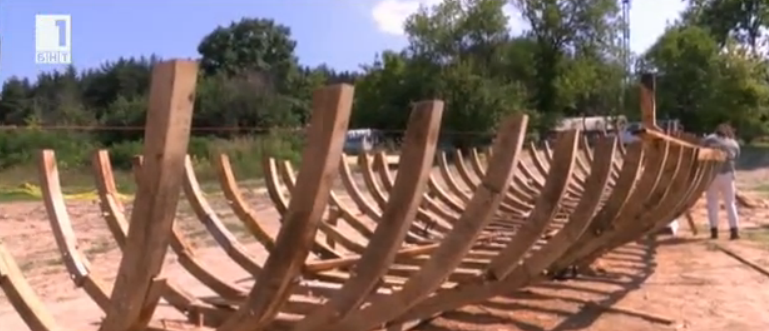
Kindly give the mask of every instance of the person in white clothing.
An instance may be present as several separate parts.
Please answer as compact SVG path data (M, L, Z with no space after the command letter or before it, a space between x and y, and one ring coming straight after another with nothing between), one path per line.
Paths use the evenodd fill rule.
M706 192L707 210L712 239L718 238L718 220L719 204L722 199L727 214L730 231L730 239L734 240L739 238L739 221L736 204L735 175L735 160L740 156L740 149L739 144L736 140L732 129L730 125L723 123L718 126L714 133L705 137L703 143L704 146L723 150L727 155L727 160L719 170Z

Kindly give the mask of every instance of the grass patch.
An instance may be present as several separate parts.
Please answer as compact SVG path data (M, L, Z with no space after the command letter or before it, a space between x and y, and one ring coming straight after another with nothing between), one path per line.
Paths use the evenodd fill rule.
M37 201L41 199L42 195L36 166L31 165L27 167L14 167L0 171L0 202L27 201ZM78 169L59 169L59 175L62 189L65 199L77 199L84 200L95 199L97 196L95 189L94 176L90 169L82 168ZM123 171L115 171L114 174L116 184L120 192L127 195L132 195L135 189L133 184L131 175L127 172Z
M0 203L6 202L29 201L38 201L42 199L42 194L35 166L28 167L17 167L0 171ZM60 170L60 177L62 192L66 200L94 200L98 198L95 188L94 175L90 169L80 169L76 170ZM215 170L207 164L196 165L196 175L200 183L201 189L208 195L216 196L222 194ZM131 200L136 190L131 173L127 171L113 170L117 188L124 199ZM250 189L263 187L263 178L256 177L252 172L238 176L240 186L244 189Z
M51 256L51 257L28 259L20 262L19 265L20 271L27 272L42 268L49 268L62 265L63 261L60 256Z
M756 229L744 230L742 235L746 239L754 242L758 244L761 248L769 249L769 226L763 226Z
M767 197L769 197L769 183L762 183L752 187L751 186L751 191L755 192L762 196Z
M45 132L28 132L20 136L14 135L0 138L0 151L7 150L0 158L0 202L9 201L40 200L40 195L37 159L31 152L42 148L53 148L57 153L57 162L62 189L66 199L91 199L96 197L93 171L90 166L91 150L99 147L89 143L86 136L67 136L51 135ZM300 151L304 141L302 136L292 132L237 137L230 139L192 137L190 143L188 152L192 160L196 175L202 189L208 193L219 192L218 178L212 156L221 153L228 155L231 166L239 181L251 182L264 176L261 161L267 155L283 160L289 160L296 164L300 164ZM131 195L135 192L133 177L130 171L132 157L141 152L142 143L138 141L127 141L109 149L117 188L122 194ZM4 143L10 147L3 150Z

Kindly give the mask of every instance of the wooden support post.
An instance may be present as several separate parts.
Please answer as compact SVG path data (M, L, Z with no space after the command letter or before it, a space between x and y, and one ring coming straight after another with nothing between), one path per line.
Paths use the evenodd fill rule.
M686 219L692 233L692 234L696 236L698 234L698 230L696 224L692 215L691 210L687 210L684 214L684 216Z
M313 94L313 111L304 149L302 153L302 163L287 211L283 216L283 224L277 236L275 248L270 254L247 299L231 317L216 330L222 331L238 331L263 330L271 322L288 299L294 287L298 285L304 262L311 249L318 227L329 200L332 184L337 174L352 106L354 88L349 85L341 84L321 88Z
M676 144L692 148L696 148L701 147L696 144L667 134L657 126L656 117L656 103L655 99L656 87L655 75L652 73L642 73L640 83L640 104L642 115L642 121L644 128L638 132L643 140L666 140ZM718 150L709 148L699 148L698 153L698 160L723 160L725 157L724 153Z
M195 61L172 60L156 64L153 69L144 140L143 158L144 162L139 174L140 178L123 255L111 297L111 303L100 331L111 331L144 330L148 324L151 314L155 304L148 301L159 300L156 286L163 282L159 277L169 242L183 181L184 165L190 132L198 66Z
M642 115L642 122L646 128L660 131L656 123L656 100L655 102L656 85L655 74L646 72L641 74L640 85L640 103Z

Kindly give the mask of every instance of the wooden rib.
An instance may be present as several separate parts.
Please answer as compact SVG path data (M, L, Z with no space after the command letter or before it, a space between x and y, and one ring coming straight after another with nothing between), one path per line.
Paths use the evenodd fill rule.
M348 85L336 85L321 89L313 95L313 115L307 135L307 143L302 155L302 160L314 160L302 164L295 191L300 192L290 201L282 226L276 239L276 248L269 256L264 267L246 301L232 318L223 324L218 330L223 331L243 331L263 328L273 320L297 283L296 278L301 272L303 263L308 255L315 236L317 225L320 221L328 200L333 178L336 174L352 105L353 88Z
M430 226L437 225L434 227L437 231L441 237L452 228L450 227L457 221L458 217L439 212L431 216L430 223L423 223L423 226ZM378 174L385 186L390 186L392 175L386 167L377 166ZM422 197L422 207L433 210L439 208L429 192ZM488 255L479 251L472 251L467 253L468 257L486 259ZM419 250L425 254L433 251L432 248L438 248L437 244L428 244L419 246L425 250ZM469 267L480 263L480 261L467 260L463 260L461 265ZM416 263L421 265L426 257L426 256L415 257L415 261L402 261L405 263ZM410 256L409 253L415 250L405 249L399 252L399 256ZM495 235L492 233L481 236L484 240L492 239ZM413 231L424 234L426 232L420 227L412 228ZM451 275L460 280L461 269L457 269L457 272ZM383 157L381 153L374 156L375 163Z
M557 155L552 168L548 175L545 186L541 196L538 200L535 208L530 217L529 222L516 232L515 240L510 243L491 263L487 269L484 278L496 280L503 278L512 271L517 263L543 233L548 224L554 219L561 200L566 192L573 170L576 155L578 131L571 131L565 133L559 138L555 150Z
M154 64L145 131L143 155L147 158L134 203L126 245L126 249L120 264L112 295L112 300L100 329L104 331L117 331L141 329L146 327L154 307L149 301L148 295L161 270L170 237L182 182L183 162L189 140L197 72L197 62L176 60Z
M338 197L333 190L330 193L330 199L328 217L326 221L320 223L319 230L326 236L327 240L339 244L346 249L354 253L361 253L366 249L364 245L348 237L337 229L337 219L342 219L366 238L370 237L373 231L369 228L355 215L348 208ZM295 174L290 162L284 161L278 166L278 162L271 158L267 163L270 171L265 171L265 181L267 184L269 195L272 197L276 196L280 186L279 182L280 180L290 193L293 189L296 181ZM319 251L334 250L333 246L329 244L321 244L316 240L314 251ZM341 258L342 253L336 253L336 255L325 254L319 254L320 258L326 260L333 259L337 260ZM347 166L345 162L340 162L340 174L343 178ZM282 197L276 204L286 205L288 200ZM345 160L346 156L343 156L341 160ZM317 271L322 270L310 268Z
M197 258L195 250L181 231L175 225L172 229L170 246L176 255L179 263L185 270L197 280L226 300L243 300L247 294L246 290L225 280L206 268L202 262ZM143 162L143 158L139 156L132 159L134 177L136 182L140 180L139 176Z
M76 286L83 288L87 295L105 312L110 306L111 300L107 293L110 288L107 284L89 272L89 262L85 256L77 247L77 238L72 227L61 190L55 155L52 150L44 150L40 152L39 162L41 189L51 227L63 260L72 280ZM143 309L151 314L141 316L144 320L145 329L163 329L150 321L152 313L168 283L162 278L155 278L151 283L146 296L147 300Z
M372 158L365 154L361 154L359 161L362 176L370 194L375 197L375 199L382 209L385 209L388 202L388 197L379 184L377 180L377 176L374 172L372 162ZM422 208L418 208L413 223L412 221L409 228L411 231L406 232L406 243L425 243L434 242L433 238L440 237L440 234L433 231L424 231L424 233L419 233L419 226L417 220L427 223L432 223L434 216L428 215ZM423 196L420 201L420 205L427 197ZM384 181L382 186L387 186Z
M280 176L277 161L272 158L265 156L263 160L263 170L265 177L265 184L268 194L276 209L280 215L286 215L289 207L289 199L283 194L280 183ZM310 252L321 258L337 258L341 255L324 243L314 239L311 245ZM334 192L330 189L329 198L335 200ZM323 229L323 222L319 222L320 229ZM280 221L282 225L285 220L281 217Z
M651 73L643 73L640 78L640 105L644 127L636 133L643 139L648 141L657 140L663 140L679 146L697 149L697 160L704 161L710 160L719 161L723 161L726 157L725 153L720 150L699 146L688 141L665 133L656 124L656 102L655 98L656 88L656 82L655 75Z
M524 215L533 210L530 206L540 194L542 187L541 181L529 171L525 162L519 163L519 175L514 178L508 197L505 201L509 203L506 210L512 209L520 211ZM572 212L576 204L578 196L572 195L568 195L564 197L564 202L559 208L557 217L554 225L567 218L568 214ZM475 153L470 159L473 171L478 175L482 175L484 171L480 163L480 159ZM576 183L573 189L583 190L583 184ZM535 184L527 189L528 182ZM552 162L552 159L548 159L548 164ZM578 182L575 174L574 182ZM517 199L521 200L515 201Z
M527 150L528 150L533 163L540 176L544 178L550 170L550 162L546 161L549 148L549 144L545 142L545 152L540 151L532 142ZM567 187L567 194L566 199L576 196L581 196L582 192L582 187L584 184L584 179L583 179L577 175L577 171L574 171L572 179ZM575 165L578 165L579 158L577 153L575 156ZM574 170L578 170L578 168Z
M6 249L2 242L0 242L0 286L6 295L11 304L31 331L59 331L63 329L55 322L53 317L43 304L25 279L23 274L12 256Z
M422 199L422 203L417 215L417 220L422 222L420 223L422 236L430 236L432 241L435 238L441 237L451 228L450 224L456 221L458 216L447 211L440 207L438 203L434 198L432 192L426 191ZM388 157L384 152L380 152L373 155L373 161L372 168L389 193L391 193L394 181L387 162ZM431 173L429 178L433 178Z
M262 267L240 242L234 234L220 220L205 198L195 175L189 156L185 163L185 172L184 191L194 212L217 243L236 264L255 277L262 271ZM293 295L283 310L288 313L305 313L314 308L320 300L305 295L309 293L317 293L324 294L319 289L302 284L300 286L301 292ZM341 275L330 273L317 274L305 275L312 279L326 281L337 282L347 279Z
M519 161L521 148L524 140L528 118L524 115L518 115L502 123L496 142L497 150L505 151L498 154L491 160L487 174L471 199L461 217L453 224L453 228L441 242L440 247L432 253L429 260L421 266L419 272L410 277L401 290L373 302L367 307L352 314L337 324L324 326L324 330L368 330L394 318L422 300L440 287L441 283L460 263L466 252L470 250L482 230L489 222L506 192L515 168Z
M187 158L185 169L185 178L184 189L193 210L215 240L235 263L256 277L262 270L261 266L247 251L231 231L224 226L206 200L198 184L191 161ZM324 294L316 288L308 288L303 283L300 287L303 293L295 293L285 307L285 311L291 313L306 313L315 308L315 305L319 303L319 299L305 296L308 292ZM304 274L305 278L327 281L337 283L347 279L343 275L328 273L315 273L311 274Z
M271 252L275 246L274 239L262 227L259 222L255 211L248 206L241 194L241 191L233 174L229 158L226 154L219 154L218 157L214 157L215 162L214 166L217 171L219 182L225 197L235 214L249 231L266 250L267 252Z
M421 231L423 235L436 235L441 237L452 228L452 225L458 220L459 215L443 208L434 195L434 192L429 188L423 196L420 214L423 216L420 218L418 213L418 219L422 221L422 227ZM387 157L383 151L374 155L374 166L381 181L391 190L394 176L386 165ZM428 187L430 186L429 182L434 179L431 173L428 179Z
M532 175L527 166L522 161L519 165L520 175L514 181L516 185L512 186L509 193L515 197L510 196L504 201L508 202L508 206L514 209L526 212L532 210L531 206L539 195L542 188L541 181L538 181L537 177ZM478 176L482 175L484 171L480 159L473 150L470 161L473 170ZM561 214L568 213L576 204L574 195L570 196L566 195ZM576 174L573 179L576 183L573 189L583 191L584 180L578 180ZM529 180L534 181L535 185L531 191L521 189ZM549 158L547 168L552 161L552 158ZM547 174L541 174L542 177Z
M592 220L599 203L596 194L583 198L565 226L550 240L526 259L501 281L479 281L459 285L453 289L439 292L415 306L390 323L396 324L415 319L422 319L452 308L481 301L500 294L513 292L517 289L545 279L546 275L542 273L556 258L566 252L572 243L576 241L581 235ZM610 167L614 152L615 139L603 139L597 143L596 155L600 156L592 162L590 173L586 181L586 189L600 190L606 186L610 173Z
M206 225L212 235L219 244L237 264L254 275L258 275L261 270L261 266L249 255L245 248L237 239L223 224L218 218L208 204L200 189L194 174L191 162L187 162L186 169L185 192L189 196L191 205L200 219L212 224ZM338 273L306 273L302 275L308 279L338 283L347 280L346 275ZM298 302L289 302L290 304L286 309L287 312L298 313L305 313L308 302L317 303L317 300L300 296L297 294L294 298ZM326 222L321 222L321 227L327 235L338 234L335 238L347 244L346 238L339 233L331 232L332 228L327 226ZM305 289L306 285L302 285L303 290L302 294L323 292L314 287ZM337 257L341 255L337 253Z
M524 219L530 213L533 208L533 204L537 196L539 196L539 190L535 191L527 191L527 182L531 179L524 162L520 162L518 166L518 173L514 177L508 192L500 208L504 213L506 218L512 218L512 223L521 223L517 219ZM471 159L472 170L476 173L476 176L483 176L485 171L480 164L480 160L476 153ZM449 172L445 163L439 165L443 174L445 174ZM437 195L446 194L440 192L437 184L433 186L433 191ZM510 220L496 223L498 226L507 227L503 224L511 224ZM452 178L444 178L444 180L451 182ZM456 155L457 160L461 160L461 155ZM461 165L456 166L461 167Z
M243 267L246 271L255 276L259 275L262 271L262 267L256 262L255 258L248 253L246 249L225 226L208 203L204 196L194 172L193 165L188 155L184 163L184 172L183 189L189 203L198 220L203 224L207 231L211 234L215 241L235 263Z
M381 217L381 212L366 199L354 179L348 162L344 159L340 161L340 179L347 193L357 208L359 212L371 219L374 223L378 222ZM373 231L371 227L354 215L338 197L334 195L331 202L332 206L338 208L342 214L342 219L368 241L373 235ZM288 173L290 169L285 169ZM290 165L285 165L286 168Z
M641 214L636 217L636 221L628 224L627 228L600 251L585 259L582 263L588 263L593 261L596 257L629 241L637 238L638 233L645 234L650 230L655 228L661 224L666 224L677 216L678 211L688 203L690 196L702 192L696 189L699 184L700 174L706 164L696 161L697 155L697 149L683 147L680 165L675 173L668 183L658 202L651 208L643 210Z
M668 194L672 186L670 183L675 178L685 161L685 147L678 145L669 146L669 154L665 164L654 182L650 180L648 185L651 189L644 200L631 200L641 202L639 203L629 204L624 214L619 215L614 224L616 230L607 240L603 242L600 248L581 258L575 264L579 267L584 268L606 252L606 248L614 246L621 240L629 235L633 238L637 238L639 225L643 229L644 216L648 213L658 213L662 205L662 201ZM683 179L688 179L688 174L684 174Z
M416 104L411 113L399 165L410 171L399 173L393 188L393 195L383 212L382 219L375 232L355 271L337 294L323 305L319 310L306 317L293 329L297 330L315 330L328 325L345 316L360 305L378 285L379 280L386 272L407 233L409 225L416 215L421 196L426 186L436 147L443 110L443 101L427 101Z
M128 226L124 213L124 208L118 197L119 193L116 188L111 164L108 151L99 149L94 155L92 161L94 176L102 214L112 235L122 252L125 248L125 240L128 230ZM199 300L171 280L167 280L164 292L160 294L169 304L187 316L198 324L213 325L218 325L227 314L216 308ZM177 252L177 261L187 270L205 270L195 258L188 255L186 250L173 249ZM171 246L178 248L184 245L174 243L176 235L174 235ZM246 297L241 291L240 297ZM193 277L198 278L193 273Z
M504 195L500 208L502 211L511 212L511 211L526 212L531 210L534 199L519 190L515 183L511 183ZM471 167L470 168L476 177L481 178L486 175L486 169L482 164L478 153L476 149L471 149L469 162ZM516 167L521 167L520 162Z
M551 267L551 272L556 273L600 249L609 242L617 233L622 231L623 226L632 221L641 209L643 204L647 201L658 186L659 180L665 169L674 169L680 160L679 155L670 152L671 147L667 141L659 141L651 144L644 144L644 152L643 171L641 177L628 182L622 183L622 175L618 187L618 192L627 194L623 184L633 186L633 190L625 197L624 201L618 201L612 204L607 204L596 217L595 223L580 242L576 243L572 248ZM627 173L633 172L631 163Z
M330 196L329 209L329 221L321 223L320 230L330 239L349 251L356 254L360 254L366 249L365 244L350 238L339 230L336 220L340 218L361 235L364 240L370 239L373 234L373 230L366 223L353 213L347 205L332 191ZM280 176L284 185L291 191L295 184L294 170L289 161L283 161L276 171ZM332 265L336 265L336 261L347 260L339 254L339 256L325 259L321 261L310 261L306 266L307 270L320 271L325 270ZM340 176L343 182L352 181L349 168L345 155L340 163ZM272 176L269 176L264 179L270 181L270 187L279 187L277 179ZM379 212L372 212L372 218L379 218ZM277 162L270 162L271 166ZM336 267L341 267L344 265L339 265Z
M656 119L656 100L655 96L656 88L656 82L654 74L647 72L641 73L639 88L640 86L640 105L642 118L642 122L645 126L659 130Z
M429 189L431 194L445 206L450 209L448 210L455 214L463 212L464 201L458 197L451 193L451 188L445 188L444 185L449 185L444 182L443 184L439 183L436 174L431 174L428 184ZM439 161L437 167L439 167L441 172L449 171L446 168L445 153L439 153L438 158Z
M354 264L360 261L360 255L356 255L333 259L326 259L318 261L309 261L305 266L306 271L320 271L327 270L331 268L345 268ZM404 247L398 250L396 254L396 262L408 264L420 264L418 260L412 260L418 256L422 254L427 254L435 250L440 244L424 244ZM282 177L287 181L286 185L290 186L292 181L289 177L292 172L289 162L282 162L279 172L288 173ZM414 272L414 269L398 269L398 265L392 265L389 271L393 274L399 274L404 273L407 277ZM469 252L468 257L478 258L478 252ZM269 176L265 181L274 181ZM276 183L271 186L277 186ZM353 216L352 217L357 219L357 217ZM483 237L488 239L488 236ZM488 255L481 255L485 257Z
M373 176L372 157L365 153L361 153L358 158L358 165L363 169L362 173L363 175L364 183L368 189L368 191L376 204L383 210L387 204L387 199L379 182L376 181L375 176Z
M437 244L426 244L411 248L405 248L400 251L398 256L409 256L416 253L417 251L422 252L429 252L429 247L437 247ZM288 174L293 173L289 162L282 162L279 172L287 174L286 175L282 176L286 181L285 185L290 186L292 181ZM332 207L340 207L339 211L344 214L352 214L348 211L344 211L347 207L343 204L331 201ZM342 181L353 182L351 175L346 171L341 172L342 177L347 179ZM318 261L318 263L309 262L308 266L313 268L317 264L326 264L326 261ZM358 223L364 223L358 217L351 215L349 216ZM369 240L372 236L367 234L364 239ZM377 220L382 217L378 214L374 215ZM342 162L342 168L350 168L345 166Z
M535 188L528 185L529 180L530 181L535 179L530 177L530 175L524 162L520 162L516 173L508 193L509 193L510 199L506 200L510 206L522 212L526 212L531 210L541 187L542 186ZM472 150L470 157L470 165L476 176L481 176L485 174L485 169L482 163L481 159L476 150Z
M533 205L542 188L541 182L538 178L545 178L547 172L542 172L537 175L532 174L525 162L519 163L520 176L514 177L514 185L511 193L520 197L519 199L509 196L506 197L500 208L503 212L512 213L521 213L525 215L533 209ZM465 185L472 188L477 184L469 180L472 176L467 174L470 170L466 169L464 160L465 158L462 153L457 153L456 158L462 162L454 162L460 174L466 173L459 177L465 181ZM477 158L471 157L469 160L476 177L482 175L483 171L480 166L476 164ZM528 182L540 183L535 189L528 192L521 191L522 187L526 187ZM541 168L546 170L547 166L543 163L538 163ZM527 151L531 152L531 145Z
M720 166L721 162L697 162L697 170L696 170L692 180L689 191L686 193L687 197L682 200L679 205L675 208L669 211L669 215L666 219L672 220L677 218L691 209L696 203L705 191L711 182L713 178L717 173L717 170ZM645 233L656 233L660 228L669 224L669 222L664 222L661 220L655 224L649 227L652 229Z
M221 278L214 272L210 270L196 259L194 250L180 231L173 229L171 245L177 255L177 259L189 274L221 297L216 299L204 298L205 304L201 307L198 303L194 307L194 311L203 317L203 321L208 325L219 326L234 313L236 309L246 297L245 290ZM329 291L333 291L333 289L321 287L307 287L303 285L295 292L300 296L292 298L296 301L290 301L276 319L282 326L298 319L297 314L305 313L318 302L304 296L315 294L323 296L328 296ZM135 157L134 162L134 174L138 173L142 163L142 157ZM208 303L215 305L218 309L212 312ZM228 236L233 237L228 230L224 229ZM248 271L248 266L243 268ZM255 264L257 262L249 262Z
M90 274L88 261L83 253L79 251L76 236L73 230L61 190L59 177L54 152L50 150L42 150L38 160L41 190L50 225L65 266L73 282L87 293L102 310L108 309L110 300L106 292L107 285Z
M455 153L454 167L459 175L459 179L463 181L464 186L468 188L471 192L478 186L480 182L478 178L481 174L471 174L472 170L468 168L464 155L460 150L456 150ZM506 194L503 201L500 205L500 211L508 213L518 213L525 210L529 210L529 207L522 203L514 201L512 202L513 206L507 204L509 198Z

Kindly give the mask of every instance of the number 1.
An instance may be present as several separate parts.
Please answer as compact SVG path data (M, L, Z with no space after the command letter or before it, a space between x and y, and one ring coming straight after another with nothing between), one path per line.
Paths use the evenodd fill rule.
M58 43L60 47L65 47L66 45L67 20L60 19L55 21L55 24L58 29L59 35L58 39Z

